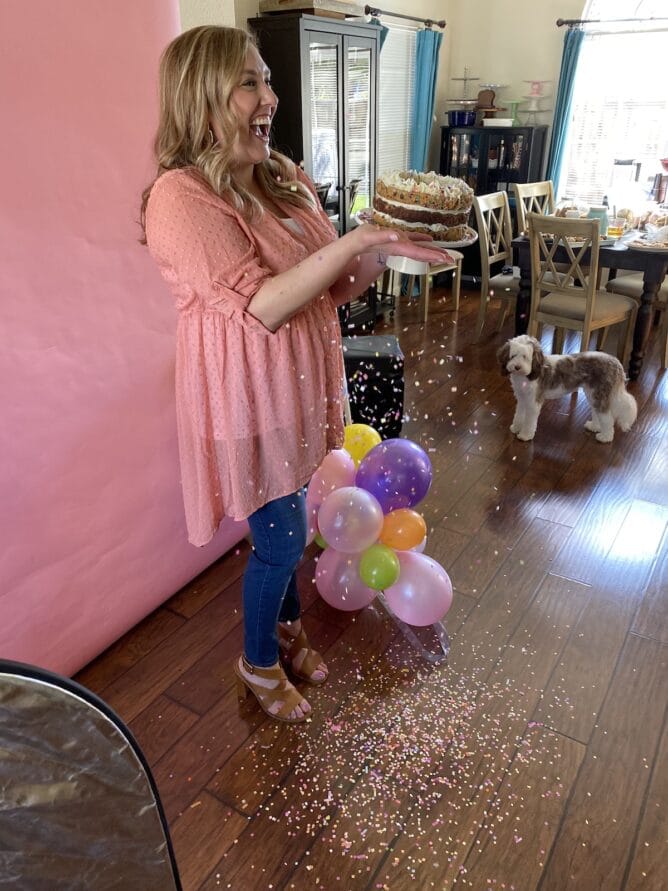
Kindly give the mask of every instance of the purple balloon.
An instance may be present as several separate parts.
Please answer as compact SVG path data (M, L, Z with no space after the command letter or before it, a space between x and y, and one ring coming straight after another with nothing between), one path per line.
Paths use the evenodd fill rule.
M426 626L441 620L450 608L453 595L451 581L445 569L437 562L428 556L410 551L396 551L400 566L400 574L397 582L385 590L384 594L388 604L393 613L406 623L417 626Z
M384 514L397 509L414 507L424 498L431 484L432 476L432 468L430 460L425 451L418 445L410 440L396 438L386 440L373 448L363 459L358 468L355 480L355 485L373 494L380 504Z

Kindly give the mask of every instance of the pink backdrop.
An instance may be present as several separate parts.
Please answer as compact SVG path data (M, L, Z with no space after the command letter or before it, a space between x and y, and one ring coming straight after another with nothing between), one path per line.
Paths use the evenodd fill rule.
M72 674L246 534L246 524L225 523L213 543L199 550L186 543L180 490L173 397L175 314L171 298L138 239L138 200L152 173L150 147L156 120L156 77L159 52L179 30L177 0L116 0L107 4L76 0L0 3L0 114L3 152L0 220L3 338L0 360L2 419L0 426L0 655Z

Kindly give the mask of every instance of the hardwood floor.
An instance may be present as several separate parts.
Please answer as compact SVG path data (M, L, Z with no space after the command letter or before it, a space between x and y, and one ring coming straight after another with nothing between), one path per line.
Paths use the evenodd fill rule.
M495 305L480 344L472 343L479 296L465 287L457 316L445 291L435 291L426 328L416 305L403 305L375 333L397 333L406 357L406 421L402 435L423 445L433 461L435 483L421 506L429 528L426 552L447 568L456 591L446 622L453 646L447 665L432 665L419 657L382 609L373 606L353 616L329 608L315 592L313 550L300 569L307 631L326 656L332 675L324 687L307 691L314 712L310 724L295 728L268 721L253 703L237 704L231 662L241 646L240 581L249 547L244 541L77 675L128 722L148 758L167 813L184 888L191 891L275 889L361 891L468 888L477 891L658 891L665 886L668 789L667 680L668 614L668 371L661 372L655 340L639 380L629 386L641 407L636 427L606 446L584 431L586 404L581 394L546 405L533 443L520 443L508 431L514 407L510 386L497 369L495 350L512 331L512 319L495 335Z

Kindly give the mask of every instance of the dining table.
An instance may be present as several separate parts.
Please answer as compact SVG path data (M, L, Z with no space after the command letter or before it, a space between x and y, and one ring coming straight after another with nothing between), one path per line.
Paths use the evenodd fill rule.
M626 245L621 248L616 242L608 244L604 242L599 246L599 267L612 270L639 271L643 273L643 287L634 329L632 349L629 362L628 375L631 380L637 379L641 371L651 329L654 310L659 290L668 270L668 250ZM513 261L520 271L519 291L517 297L515 319L515 335L523 334L527 332L531 300L531 261L530 242L527 236L521 235L512 239ZM554 257L555 262L570 262L566 249L563 245L556 249ZM590 250L580 259L584 266L588 262Z

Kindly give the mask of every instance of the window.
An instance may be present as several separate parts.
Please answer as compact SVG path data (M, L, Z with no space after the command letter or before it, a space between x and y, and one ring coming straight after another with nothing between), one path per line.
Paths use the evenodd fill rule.
M378 174L396 169L405 170L409 166L413 91L415 63L416 31L390 25L380 55L379 78L378 142Z
M668 93L666 89L666 59L668 55L668 22L641 26L637 23L603 24L590 25L592 30L585 34L578 63L573 95L572 116L567 141L559 197L568 197L599 205L606 194L611 205L632 207L645 200L652 190L656 176L662 172L660 159L668 157ZM582 18L603 19L660 16L666 12L665 0L590 0Z

